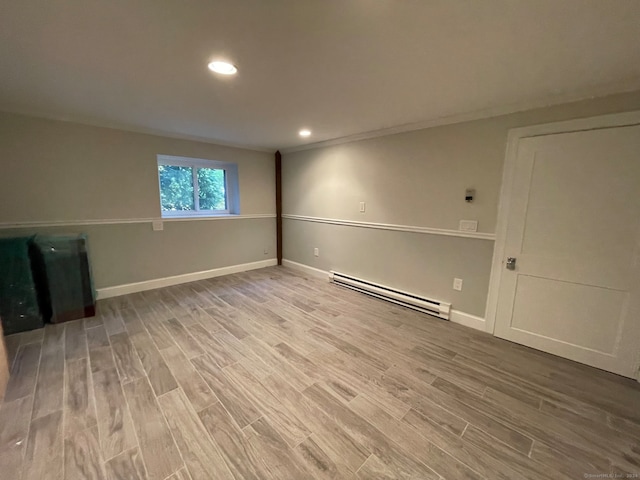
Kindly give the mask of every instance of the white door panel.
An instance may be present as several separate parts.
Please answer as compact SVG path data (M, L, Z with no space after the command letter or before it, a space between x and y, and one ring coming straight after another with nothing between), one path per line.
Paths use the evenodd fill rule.
M640 339L640 125L521 138L519 142L510 199L504 257L516 257L516 270L502 272L496 314L495 335L626 376L634 376Z
M614 354L620 332L622 312L628 293L594 286L553 280L525 275L518 275L511 327L521 332L534 334L544 338L582 347L609 355ZM600 319L609 319L605 323Z

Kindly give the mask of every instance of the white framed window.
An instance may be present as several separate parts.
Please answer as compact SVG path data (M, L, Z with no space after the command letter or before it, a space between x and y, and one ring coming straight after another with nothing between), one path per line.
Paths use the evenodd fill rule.
M157 159L161 214L163 218L182 217L195 217L239 214L238 181L238 173L237 164L233 163L193 158L162 155L158 155Z

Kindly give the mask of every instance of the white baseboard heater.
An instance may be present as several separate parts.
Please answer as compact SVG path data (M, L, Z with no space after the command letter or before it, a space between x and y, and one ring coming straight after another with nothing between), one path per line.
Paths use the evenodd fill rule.
M451 304L431 299L385 286L333 271L330 271L329 274L331 282L378 298L447 320L449 319Z

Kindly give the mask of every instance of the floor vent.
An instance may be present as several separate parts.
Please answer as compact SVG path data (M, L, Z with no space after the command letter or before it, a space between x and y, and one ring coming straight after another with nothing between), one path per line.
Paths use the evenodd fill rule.
M329 272L331 282L378 298L404 306L412 309L448 320L451 307L450 303L434 300L371 282L337 272Z

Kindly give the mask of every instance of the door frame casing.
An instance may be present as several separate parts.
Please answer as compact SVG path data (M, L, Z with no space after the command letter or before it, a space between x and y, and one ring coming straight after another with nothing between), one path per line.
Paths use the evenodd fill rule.
M488 333L495 334L495 327L500 284L504 268L503 261L505 253L509 213L511 204L511 196L516 167L519 141L524 138L535 137L547 135L636 125L640 124L640 111L633 111L571 120L516 128L509 130L507 138L507 143L498 208L496 234L485 316L485 328ZM636 365L640 367L640 349ZM640 382L640 370L635 378Z

